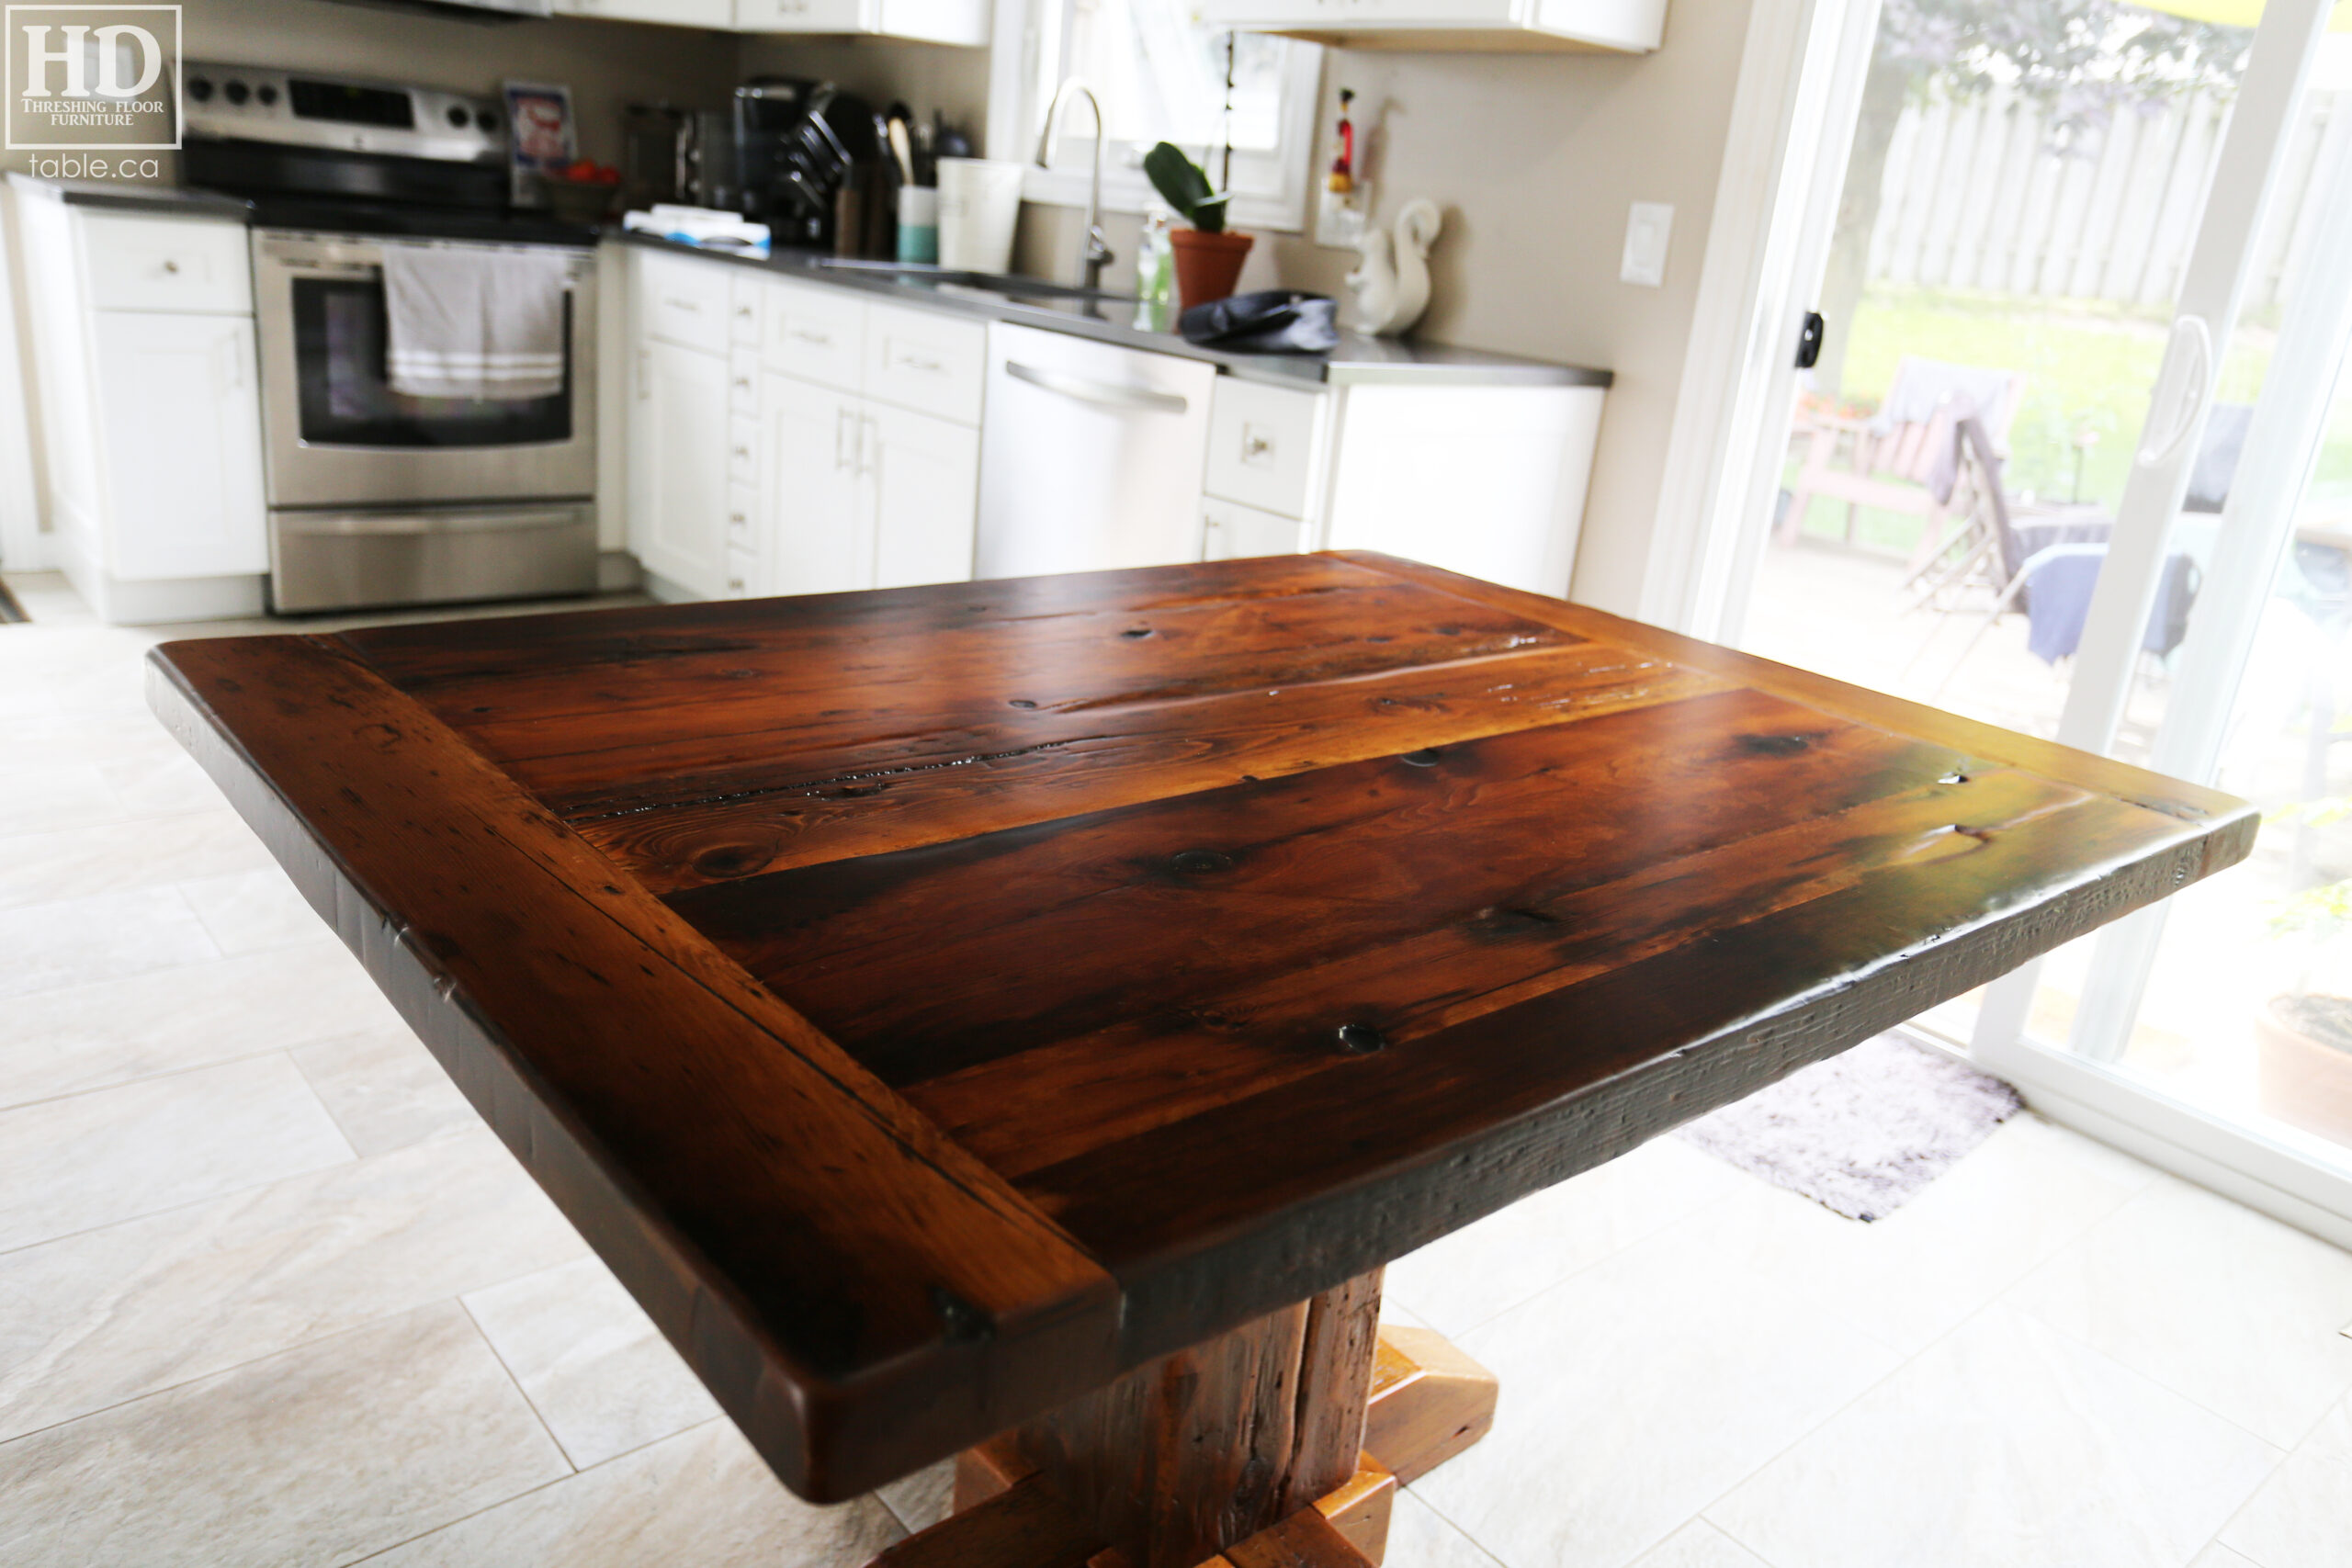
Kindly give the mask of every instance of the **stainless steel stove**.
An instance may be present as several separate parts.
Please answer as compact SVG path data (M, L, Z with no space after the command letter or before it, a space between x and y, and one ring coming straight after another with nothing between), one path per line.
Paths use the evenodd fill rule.
M596 585L595 231L510 208L504 108L493 99L417 85L190 61L184 73L187 115L184 180L250 200L270 523L272 606L288 612L587 592ZM565 382L555 395L524 400L418 399L392 390L386 371L383 247L398 243L562 250L568 284Z

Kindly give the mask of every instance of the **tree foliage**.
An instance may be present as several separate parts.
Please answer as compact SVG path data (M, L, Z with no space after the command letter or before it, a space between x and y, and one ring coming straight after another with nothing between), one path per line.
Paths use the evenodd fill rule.
M2233 93L2251 42L2252 31L2178 17L2112 0L1884 0L1872 67L1901 72L1917 96L1937 85L1954 97L1975 96L2001 85L2046 110L2053 132L2075 132L2102 124L2120 107L2151 108L2165 100L2199 93L2226 97Z

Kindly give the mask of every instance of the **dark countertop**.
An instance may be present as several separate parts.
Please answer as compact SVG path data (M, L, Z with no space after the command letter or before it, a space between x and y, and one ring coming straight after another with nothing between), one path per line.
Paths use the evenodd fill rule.
M1320 355L1241 353L1192 344L1173 333L1136 326L1132 302L1044 293L1029 299L936 278L823 265L827 258L817 253L779 249L766 255L695 246L645 233L607 229L607 236L625 243L722 261L801 280L842 288L904 303L953 310L982 319L1004 321L1216 364L1236 377L1285 386L1391 384L1608 387L1613 373L1470 349L1343 333L1338 348Z
M53 188L67 205L175 216L196 217L243 222L250 219L252 204L241 198L216 192L122 182L50 180L18 175L28 186Z

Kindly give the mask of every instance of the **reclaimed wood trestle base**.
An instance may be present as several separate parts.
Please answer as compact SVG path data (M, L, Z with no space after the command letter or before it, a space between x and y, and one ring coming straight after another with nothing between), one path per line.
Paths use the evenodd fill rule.
M958 1456L952 1517L881 1553L871 1568L1364 1568L1383 1562L1396 1490L1478 1441L1491 1426L1497 1397L1496 1380L1432 1331L1377 1325L1379 1278L1376 1272L1135 1371L1095 1393Z
M1322 555L781 600L675 605L165 645L152 656L150 699L505 1143L624 1283L781 1479L815 1501L850 1497L960 1451L1007 1484L961 1523L1063 1517L1143 1568L1330 1547L1364 1450L1393 1472L1414 1463L1396 1435L1476 1382L1434 1345L1370 1339L1375 1272L1391 1260L2243 859L2257 818L2232 797L1595 612L1385 557ZM1216 1417L1181 1458L1168 1435L1188 1398ZM1423 1370L1378 1382L1400 1351Z

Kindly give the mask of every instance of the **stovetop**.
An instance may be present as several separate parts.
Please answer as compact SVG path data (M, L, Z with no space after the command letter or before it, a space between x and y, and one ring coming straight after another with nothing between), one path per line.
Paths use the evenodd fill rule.
M588 246L595 243L599 231L595 225L560 221L544 213L520 210L334 200L316 197L260 195L249 197L254 227L391 236Z

